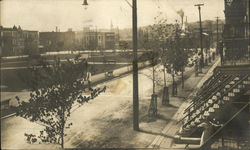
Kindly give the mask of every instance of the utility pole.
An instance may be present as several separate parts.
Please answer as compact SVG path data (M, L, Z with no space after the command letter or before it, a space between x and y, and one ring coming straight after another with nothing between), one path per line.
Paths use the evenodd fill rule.
M217 42L216 47L216 54L218 54L218 42L219 44L218 37L218 21L219 17L216 17L217 27L216 25L217 29L216 27L217 32L216 39Z
M96 46L95 44L95 49L97 52L98 44L98 35L97 26L94 28L96 28L96 32L95 36L96 42L95 41Z
M193 6L198 6L199 14L200 28L200 40L201 54L201 62L200 60L201 69L204 65L204 58L203 53L202 38L202 29L201 14L201 6L204 6L204 4L197 4Z
M137 51L137 0L133 0L132 6L127 0L126 1L132 8L133 27L133 129L137 131L139 131L139 102L138 85L138 68ZM88 0L84 0L83 4L82 5L86 8L88 4L87 1Z
M132 8L133 28L133 129L137 131L139 131L139 102L138 85L138 74L137 51L137 0L133 0Z

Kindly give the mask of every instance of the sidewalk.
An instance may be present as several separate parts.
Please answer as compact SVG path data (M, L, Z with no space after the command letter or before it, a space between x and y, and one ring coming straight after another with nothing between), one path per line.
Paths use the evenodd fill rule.
M202 85L213 73L214 68L220 63L219 59L218 59L213 63L212 67L211 64L203 69L203 73L201 75L200 73L198 77L195 77L195 73L192 74L185 82L185 87L182 91L180 84L178 90L178 97L170 97L170 104L180 99L187 98L187 101L184 101L179 107L177 111L173 116L171 120L164 128L161 133L163 135L157 135L153 141L148 147L149 148L171 148L173 143L173 138L180 128L182 124L176 124L183 116L183 111L190 103L190 97L195 94L195 93ZM167 112L159 112L162 113L169 113Z

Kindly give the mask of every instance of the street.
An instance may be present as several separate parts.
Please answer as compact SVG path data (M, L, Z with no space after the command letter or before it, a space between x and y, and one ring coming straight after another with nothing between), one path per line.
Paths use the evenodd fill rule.
M135 131L132 130L132 74L97 85L98 87L107 86L106 92L101 94L95 99L74 110L73 111L69 121L73 122L73 125L67 132L65 147L67 148L74 147L116 147L124 145L127 147L139 146L144 147L145 143L149 143L154 139L155 135L152 134L140 133L134 137ZM35 148L52 148L59 147L59 145L49 144L30 144L26 143L24 133L38 133L42 127L36 123L32 123L20 117L11 117L6 119L1 120L1 137L2 148L16 148L20 149ZM150 101L150 97L152 93L152 80L148 77L153 73L150 67L139 72L139 82L140 112L140 117L142 121L141 126L142 129L150 129L150 123L147 123L147 119L145 120ZM166 122L165 120L158 120L159 132L160 132ZM162 73L157 75L162 79L164 79ZM140 135L146 134L147 135L144 139ZM139 143L133 143L132 137L133 138ZM163 87L157 86L158 91ZM171 81L170 75L168 75L168 80ZM161 101L160 96L158 101ZM186 69L190 70L191 68Z
M250 75L249 22L249 0L108 0L45 0L26 1L14 0L0 0L1 15L0 22L0 71L1 81L0 85L1 119L1 149L135 149L174 149L231 150L250 149Z

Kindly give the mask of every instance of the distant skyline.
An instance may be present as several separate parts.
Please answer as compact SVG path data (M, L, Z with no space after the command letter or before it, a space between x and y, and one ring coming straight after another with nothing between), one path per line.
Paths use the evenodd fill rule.
M132 28L132 10L125 0L88 0L89 5L87 9L82 6L83 0L2 0L0 3L1 25L5 27L11 27L14 25L18 26L19 25L26 30L51 31L55 31L56 25L61 31L65 31L71 28L75 31L81 30L85 27L90 26L100 28L110 28L112 22L114 28L119 27L120 29L125 28ZM161 13L161 17L166 17L169 23L174 23L176 19L180 21L180 17L177 13L178 10L182 9L187 17L188 22L195 22L199 20L198 12L198 8L193 5L199 3L204 3L201 9L202 16L202 20L214 20L217 15L220 19L224 19L224 0L137 0L138 27L154 24L154 18ZM131 3L132 3L132 0L126 0Z

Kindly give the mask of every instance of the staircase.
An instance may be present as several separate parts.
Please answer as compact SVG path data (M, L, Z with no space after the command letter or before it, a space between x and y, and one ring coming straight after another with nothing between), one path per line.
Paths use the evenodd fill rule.
M221 67L215 69L213 74L203 85L197 93L195 98L192 101L189 107L185 109L184 113L184 117L178 122L182 122L183 124L179 132L181 137L189 137L193 138L199 129L202 132L199 126L204 120L212 120L217 123L216 117L221 112L219 111L228 105L226 104L230 104L247 90L249 89L250 85L250 71L249 67L245 67L245 70L241 68L239 72L231 68L225 67L227 68ZM188 144L190 143L185 143Z
M247 139L241 138L237 139L229 137L225 137L224 139L223 146L222 143L222 139L218 139L213 145L212 143L211 150L240 150L238 149L247 150L248 148L248 143Z

